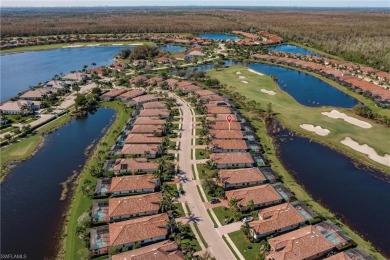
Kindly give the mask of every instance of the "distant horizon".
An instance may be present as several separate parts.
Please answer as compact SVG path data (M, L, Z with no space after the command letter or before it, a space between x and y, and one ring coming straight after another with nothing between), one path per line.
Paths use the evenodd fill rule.
M307 0L280 0L276 1L264 0L240 0L237 6L237 1L229 0L184 0L180 1L176 0L145 0L141 1L137 0L114 0L110 1L94 0L85 0L81 1L77 0L2 0L0 3L0 7L5 8L19 7L23 8L30 7L36 7L40 8L45 7L58 7L62 8L71 7L134 7L138 8L143 7L223 7L274 7L297 8L390 8L390 2L387 0L375 0L371 1L363 0L327 0L329 1L321 0L317 1Z

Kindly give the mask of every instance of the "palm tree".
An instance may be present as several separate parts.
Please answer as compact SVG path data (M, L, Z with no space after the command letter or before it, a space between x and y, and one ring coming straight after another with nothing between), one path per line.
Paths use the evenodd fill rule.
M246 237L247 236L250 234L250 228L248 224L249 223L244 223L241 227L240 229Z
M248 203L247 207L248 211L252 212L253 210L254 212L255 206L253 199L252 201L251 199Z
M229 201L229 205L234 211L238 212L240 210L238 205L238 201L234 198Z
M160 206L161 212L168 212L172 211L175 207L172 202L171 198L168 196L169 197L165 197L160 203Z

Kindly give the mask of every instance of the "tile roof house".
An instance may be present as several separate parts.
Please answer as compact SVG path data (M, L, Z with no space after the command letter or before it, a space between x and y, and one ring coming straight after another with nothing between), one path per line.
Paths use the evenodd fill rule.
M246 168L236 169L224 170L220 170L218 174L221 182L224 188L227 189L238 188L259 185L265 183L267 180L258 168L254 167L255 168Z
M67 80L74 81L78 82L87 80L88 79L87 75L83 74L85 73L77 72L73 72L75 73L70 73L66 75L62 76L62 79Z
M156 188L160 185L158 180L154 176L153 174L147 174L143 175L134 175L117 177L113 177L109 187L109 191L113 196L124 195L155 192Z
M142 108L145 109L167 109L166 103L165 105L163 102L155 101L157 102L151 102L142 104Z
M116 159L112 169L115 174L130 172L134 173L137 172L153 172L158 170L158 164L155 162L148 162L146 158L126 158L124 159Z
M256 239L260 239L274 234L281 233L295 229L300 226L304 225L307 220L291 203L284 203L279 205L273 206L259 211L259 220L256 220L249 223L253 237Z
M167 238L168 232L168 216L165 212L164 214L162 214L138 218L120 222L109 224L109 236L110 246L119 249L123 247L131 247L134 243L138 242L142 245L143 244L164 240Z
M39 100L46 96L53 94L56 92L57 92L57 90L53 90L53 91L46 89L42 88L39 88L35 89L27 91L20 96L20 99L27 100Z
M21 115L29 114L33 114L34 112L35 111L40 109L40 106L41 102L39 101L22 100L19 100L15 101L8 101L4 103L0 106L0 109L1 113L6 114L23 114Z
M212 91L208 90L198 90L200 91L196 91L195 94L201 97L204 96L208 96L215 95L217 94Z
M166 120L162 120L157 117L139 117L134 121L134 125L160 125L160 126L164 125L165 121Z
M250 154L251 153L243 152L235 152L231 153L214 153L210 154L210 158L215 164L218 169L229 168L238 168L253 167L254 165L254 161Z
M210 143L209 147L212 152L217 153L237 152L244 152L248 151L248 147L245 140L236 140L232 139L228 140L215 139Z
M230 108L229 107L221 106L206 106L208 114L231 114L232 112Z
M169 117L170 113L168 109L143 109L145 110L140 110L138 117L158 117L162 119L165 119Z
M232 119L232 123L237 122L239 121L235 115L227 114L207 114L207 116L206 118L208 122L217 122L215 121L223 122L223 123L227 121L227 116L230 115Z
M125 144L119 153L123 155L126 155L136 157L156 158L161 152L161 148L160 145L154 144Z
M163 143L163 139L160 137L155 137L154 135L148 134L130 134L126 137L125 142L127 144L156 144L160 145Z
M193 84L185 86L180 87L180 86L176 88L180 91L186 94L188 93L197 91L201 89L201 88L195 85L191 85Z
M326 258L324 259L327 260L375 260L365 252L362 250L358 248L354 248L347 251L341 252Z
M158 125L133 125L135 126L131 129L130 134L152 134L156 136L161 136L163 135L163 131L162 126Z
M294 231L276 237L268 240L271 250L270 254L265 258L268 260L276 260L299 259L313 259L318 258L325 255L331 251L334 247L333 243L326 239L315 227L310 225Z
M138 105L138 106L143 104L146 103L152 102L154 101L158 101L159 99L160 98L156 95L152 94L148 94L146 95L140 96L133 98L134 103Z
M217 121L217 122L209 124L209 129L212 130L229 130L229 124L226 120L225 122L221 121ZM230 130L241 130L242 128L241 124L237 122L231 122L230 125Z
M184 260L185 257L178 244L174 241L165 240L161 242L156 243L133 250L118 254L111 256L112 260L151 260L155 259L162 260Z
M211 130L210 133L211 138L214 139L220 139L224 140L235 139L239 140L244 139L244 135L243 135L242 131L236 130L227 131L223 130Z
M242 189L226 191L225 195L230 202L233 199L237 200L240 211L247 211L248 202L253 201L255 208L259 208L277 204L282 202L284 200L279 193L275 189L272 185L268 184L263 185L251 187Z
M128 90L121 88L123 89L114 89L110 90L102 95L101 94L101 99L105 101L109 101L114 99L118 96L126 92Z
M162 193L158 192L154 193L150 193L124 197L112 198L109 199L108 216L110 221L114 221L126 219L143 216L150 215L158 214L160 209L160 203L162 200Z
M123 101L128 101L134 98L145 94L145 91L138 89L134 89L130 91L128 91L118 96L118 100L119 99Z
M168 84L169 88L174 89L178 84L179 80L174 79L170 78L171 79L167 79L166 82Z

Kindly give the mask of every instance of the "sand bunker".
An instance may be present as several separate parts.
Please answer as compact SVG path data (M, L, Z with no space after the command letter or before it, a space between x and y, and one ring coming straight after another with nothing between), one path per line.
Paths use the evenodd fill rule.
M315 126L310 124L301 124L300 127L308 131L310 131L316 133L318 135L323 136L327 136L330 132L330 130L323 128L319 126Z
M62 48L75 48L82 47L85 45L71 45L67 46L63 46Z
M247 84L248 84L248 81L241 81L242 83Z
M276 92L267 90L265 89L261 89L260 91L269 95L273 96L277 94Z
M90 44L88 45L85 46L91 47L100 46L100 44Z
M248 71L256 74L262 76L263 76L265 75L252 69L248 69Z
M112 44L112 46L122 46L124 44Z
M242 73L239 71L237 71L236 74L239 75Z
M370 159L386 166L390 167L390 155L386 154L383 156L378 155L376 151L372 148L366 144L361 145L357 142L353 140L349 137L347 137L339 142L357 151L367 155Z
M245 79L247 77L243 76L239 76L239 79Z
M347 115L336 110L332 110L331 112L323 112L320 114L327 116L331 118L338 119L340 118L349 123L360 127L362 128L366 128L367 129L372 127L372 125L366 122Z

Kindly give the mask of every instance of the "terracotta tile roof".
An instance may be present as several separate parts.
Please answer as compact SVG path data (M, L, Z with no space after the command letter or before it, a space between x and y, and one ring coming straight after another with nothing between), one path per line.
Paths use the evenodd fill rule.
M165 121L166 120L162 120L157 117L140 117L135 120L134 125L164 125Z
M157 77L153 77L147 80L147 83L151 85L155 83L158 83L163 81L164 79L161 77L155 76Z
M133 90L126 92L120 95L120 97L130 99L140 96L146 93L142 90L138 89L133 89Z
M158 192L153 193L143 194L138 195L122 197L114 198L109 198L109 205L108 216L111 218L129 215L142 214L140 213L148 212L159 211L160 207L160 203L162 199L162 193Z
M182 87L178 87L178 89L186 93L190 92L194 92L201 89L201 88L195 85L189 85Z
M120 95L126 92L126 89L113 89L103 94L102 97L115 97Z
M214 153L210 154L210 159L211 159L217 164L235 164L246 163L244 164L254 163L254 162L249 152L233 152L231 153Z
M259 220L249 223L249 225L256 234L266 234L273 231L291 226L297 224L304 223L306 220L299 212L291 203L282 203L284 204L273 206L259 211Z
M211 141L211 146L214 149L233 150L247 150L248 148L248 147L245 140L240 140L230 139L226 140L216 139Z
M130 155L142 155L146 153L144 152L148 152L153 155L159 152L160 148L160 146L156 144L125 144L121 150L120 152L121 154Z
M328 240L316 229L312 226L307 226L300 229L284 234L268 240L271 247L271 253L267 257L267 259L282 259L280 260L289 259L307 259L315 256L320 253L329 251L333 249L334 245Z
M28 92L23 93L20 97L21 99L28 98L41 98L45 95L47 95L51 93L52 92L46 89L41 88L37 88L37 89L26 91Z
M195 93L200 96L206 96L215 95L217 94L212 91L208 90L198 90L200 91L196 91Z
M130 134L126 137L125 142L127 144L156 144L161 145L163 141L164 140L160 137L155 137L154 135L150 134Z
M127 158L123 159L116 159L113 168L114 171L117 171L124 170L124 167L126 167L126 170L131 171L143 170L146 171L154 171L158 169L158 164L154 162L148 162L146 158ZM127 166L122 166L125 165Z
M327 260L355 260L351 258L348 255L343 252L340 252L340 253L330 256L332 257L324 258Z
M157 100L160 98L156 95L150 94L146 95L145 95L133 98L133 101L136 103L142 103L147 102L153 100Z
M167 79L166 81L168 85L168 86L173 87L179 82L178 80L174 79Z
M130 132L132 134L146 134L161 133L162 131L162 127L159 125L135 125Z
M201 100L206 101L225 101L225 99L224 98L220 96L215 94L216 95L201 96L201 98L200 96Z
M191 85L193 83L190 81L180 81L178 82L177 83L177 87L179 88L183 88L183 87Z
M110 191L111 193L115 192L132 190L147 189L154 189L157 185L156 183L157 181L153 174L146 174L144 175L134 175L118 177L113 177L111 180Z
M232 119L232 122L237 122L237 117L235 115L227 114L207 114L207 118L206 116L207 121L211 122L220 121L225 121L225 122L227 121L226 117L229 115L231 115Z
M229 124L226 120L225 122L220 121L216 121L214 124L210 124L209 127L210 130L229 130ZM236 122L231 122L230 125L230 130L241 130L242 128L240 123Z
M244 137L242 131L236 130L227 131L223 130L212 130L211 129L210 134L213 139L244 139Z
M207 106L207 110L209 114L231 114L232 112L230 108L222 106Z
M109 224L109 228L110 246L117 246L121 245L135 242L167 235L168 233L167 227L168 221L168 216L166 213L157 215L144 217L125 221Z
M164 241L133 250L118 254L112 256L112 260L170 260L182 260L186 258L183 253L180 249L178 245L175 241L169 241Z
M162 103L164 102L154 101L156 102L149 102L142 105L143 109L165 109L167 108L166 104Z
M251 168L233 169L225 170L221 170L219 171L219 175L222 181L223 182L227 184L235 184L253 182L262 182L266 180L266 179L261 172L258 167L255 167Z
M272 185L268 184L258 186L236 190L226 191L226 196L229 201L233 198L237 200L240 207L245 207L248 205L249 201L253 200L254 204L271 203L275 201L282 200L282 198Z
M159 117L163 116L168 117L169 115L170 114L168 109L147 109L145 110L140 110L139 117Z

